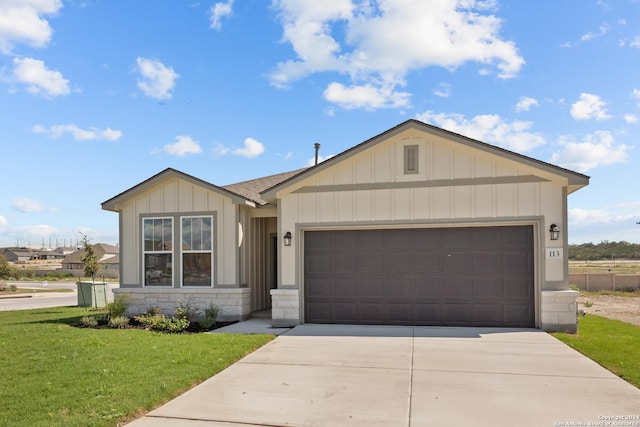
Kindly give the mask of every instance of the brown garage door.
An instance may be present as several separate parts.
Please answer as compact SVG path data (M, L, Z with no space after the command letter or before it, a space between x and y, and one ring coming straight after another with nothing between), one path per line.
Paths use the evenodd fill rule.
M305 300L305 322L312 323L483 326L534 327L533 236L532 226L509 226L505 227L477 227L430 229L398 229L331 231L307 231L304 236Z

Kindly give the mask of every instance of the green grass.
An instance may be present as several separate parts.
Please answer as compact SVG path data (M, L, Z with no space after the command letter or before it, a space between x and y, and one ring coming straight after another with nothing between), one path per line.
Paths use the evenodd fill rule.
M579 318L578 334L554 333L552 335L635 386L640 388L640 327L631 324L594 315L589 315Z
M34 310L0 312L0 426L113 426L141 415L178 395L215 374L274 338L270 335L188 334L171 335L140 330L83 329L69 326L91 312L87 309L65 307Z

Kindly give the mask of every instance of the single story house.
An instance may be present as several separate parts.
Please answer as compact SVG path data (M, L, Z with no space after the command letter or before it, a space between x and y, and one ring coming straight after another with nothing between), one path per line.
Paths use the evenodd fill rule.
M246 319L255 311L271 308L273 326L292 326L303 323L531 327L557 331L576 331L576 293L568 287L567 195L587 185L590 177L413 120L408 120L313 167L221 187L169 168L104 202L101 208L119 213L121 264L119 294L128 294L133 298L132 312L142 312L152 305L172 313L178 300L189 300L203 307L214 304L221 310L220 319Z
M118 278L120 265L119 256L119 248L115 246L103 243L99 243L91 245L100 266L100 270L97 276L107 278ZM80 277L84 276L85 263L81 260L85 252L82 248L74 251L66 255L62 261L62 270L67 273L71 273L75 277Z

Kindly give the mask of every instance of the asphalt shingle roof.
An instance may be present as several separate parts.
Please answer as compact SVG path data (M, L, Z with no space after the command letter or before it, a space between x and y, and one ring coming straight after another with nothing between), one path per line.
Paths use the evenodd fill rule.
M260 193L265 190L274 186L306 170L308 168L302 168L297 170L282 173L265 177L250 180L224 186L221 187L223 188L244 197L262 206L268 204L268 202L261 198Z

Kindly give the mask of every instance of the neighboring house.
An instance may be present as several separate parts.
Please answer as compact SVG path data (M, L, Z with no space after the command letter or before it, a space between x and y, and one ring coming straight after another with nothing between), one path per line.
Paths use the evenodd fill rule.
M94 252L99 261L101 268L97 276L108 278L118 278L120 269L119 247L102 243L92 245ZM71 274L75 277L80 277L84 276L84 264L81 259L84 254L84 249L78 249L68 254L62 262L62 270Z
M311 168L221 187L172 169L165 170L103 203L101 208L119 213L121 262L120 288L115 294L129 294L133 299L132 312L142 312L152 305L172 313L177 299L190 300L204 308L212 303L221 308L220 320L247 319L251 312L272 307L273 326L291 326L302 323L533 327L551 330L576 331L576 292L568 289L567 196L590 182L587 176L452 133L414 120L409 120Z
M33 263L31 264L54 263L59 262L64 258L64 254L61 252L62 248L58 248L51 250L42 249L38 250L22 247L18 248L5 248L1 250L7 260L14 263Z

